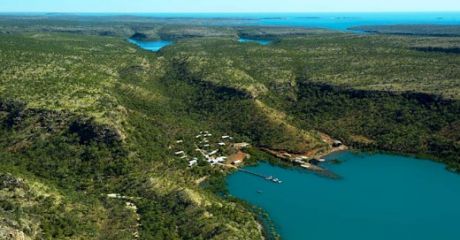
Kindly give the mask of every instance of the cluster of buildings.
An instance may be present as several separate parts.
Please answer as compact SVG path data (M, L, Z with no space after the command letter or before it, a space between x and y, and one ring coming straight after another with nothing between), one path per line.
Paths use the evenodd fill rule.
M197 165L199 160L203 160L207 162L212 165L220 164L224 164L227 160L227 156L225 156L225 148L233 138L231 136L225 135L221 136L216 139L209 131L202 131L197 135L195 137L194 146L196 147L194 152L198 153L193 157L190 157L185 151L181 150L174 152L175 156L181 159L187 159L190 167ZM185 141L181 140L177 140L175 144L181 144Z

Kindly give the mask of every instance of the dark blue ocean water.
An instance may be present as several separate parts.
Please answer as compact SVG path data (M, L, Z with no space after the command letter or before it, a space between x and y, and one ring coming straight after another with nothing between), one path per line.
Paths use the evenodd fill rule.
M250 167L246 169L266 175L272 175L283 180L283 184L275 184L261 178L239 172L228 177L228 187L231 194L267 210L283 239L336 240L350 239L357 240L413 240L455 240L459 239L460 215L460 175L446 171L444 165L432 161L392 155L343 152L327 157L340 159L344 163L325 166L344 178L340 180L334 180L318 176L301 169L286 169L262 163L255 167Z

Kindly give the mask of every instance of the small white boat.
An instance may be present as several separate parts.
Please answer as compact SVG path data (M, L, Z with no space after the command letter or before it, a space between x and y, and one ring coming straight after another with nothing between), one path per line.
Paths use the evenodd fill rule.
M274 183L282 183L282 181L280 179L276 178L272 180Z

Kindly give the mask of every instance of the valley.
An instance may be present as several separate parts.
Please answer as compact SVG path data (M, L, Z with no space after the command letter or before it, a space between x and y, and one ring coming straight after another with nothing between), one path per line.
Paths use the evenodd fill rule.
M280 237L266 212L234 197L228 192L226 177L235 171L231 168L210 164L203 159L210 153L195 155L197 147L197 135L208 131L217 137L232 136L232 142L213 140L213 144L249 144L225 154L226 158L248 155L240 166L249 166L263 160L274 164L292 168L295 164L281 159L278 153L319 158L333 150L337 141L354 150L386 152L425 158L440 162L451 172L460 172L460 54L443 51L422 51L418 48L449 48L460 45L458 36L437 36L390 34L359 34L312 28L218 25L206 25L199 18L192 21L177 19L172 24L162 19L135 17L75 17L64 20L59 17L2 17L0 22L0 175L1 233L10 233L32 239L256 239ZM129 42L134 36L138 41L171 43L149 51ZM271 39L270 44L240 43L240 39ZM179 150L187 153L186 158L180 158Z

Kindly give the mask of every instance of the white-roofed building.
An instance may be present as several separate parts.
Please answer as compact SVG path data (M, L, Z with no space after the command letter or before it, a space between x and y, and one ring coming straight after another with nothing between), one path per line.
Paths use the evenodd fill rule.
M191 167L197 164L199 162L196 160L192 160L190 161L189 162L189 167Z
M210 156L215 154L220 150L214 150L210 152L207 154Z

